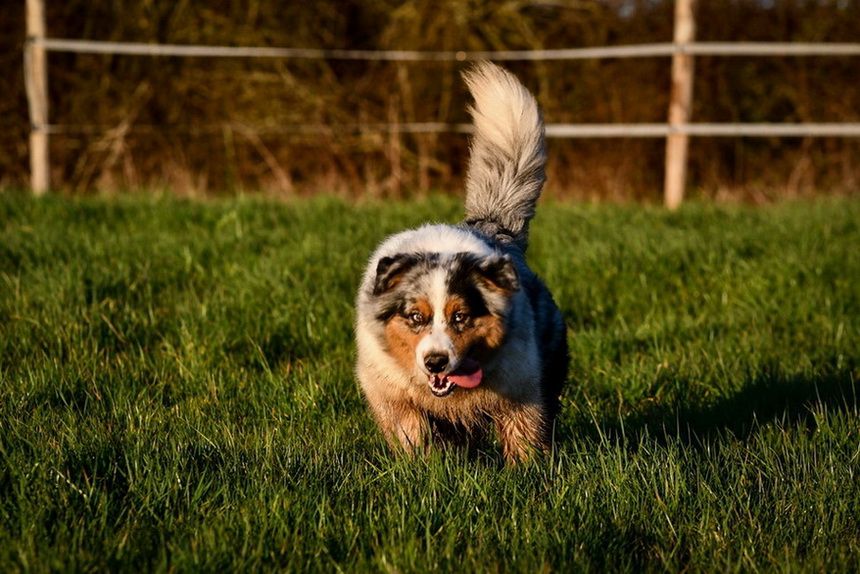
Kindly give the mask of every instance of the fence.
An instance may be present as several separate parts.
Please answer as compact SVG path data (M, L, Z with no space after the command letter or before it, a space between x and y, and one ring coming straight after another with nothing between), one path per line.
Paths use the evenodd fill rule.
M690 123L695 56L752 57L783 56L860 57L860 43L753 43L695 42L694 0L676 0L673 42L622 46L518 51L451 51L363 50L213 46L108 42L88 40L50 38L46 36L44 17L44 0L27 0L27 42L24 54L24 65L31 126L30 143L31 189L37 196L49 190L49 134L67 131L69 126L49 124L48 77L47 52L57 52L159 57L321 59L395 61L523 61L672 57L672 80L667 124L550 124L546 126L546 137L569 138L604 138L657 137L666 138L664 202L669 209L678 208L683 198L686 176L688 140L689 136L748 137L860 137L860 123L809 123L787 124L723 123ZM470 133L472 128L466 124L419 123L355 125L353 129L363 131L394 131L402 133ZM330 126L297 125L285 127L287 131L317 133Z

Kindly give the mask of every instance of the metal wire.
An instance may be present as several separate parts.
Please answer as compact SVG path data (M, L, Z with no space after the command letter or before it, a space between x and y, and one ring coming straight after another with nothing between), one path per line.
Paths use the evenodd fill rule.
M400 50L365 50L257 47L137 43L130 43L90 40L45 38L29 40L52 52L171 57L211 57L356 60L379 61L465 61L485 60L508 61L571 60L588 59L662 57L683 53L706 56L860 56L860 43L741 43L701 42L686 44L661 43L603 47L558 49L490 51L422 51Z
M604 47L538 50L466 51L355 50L337 49L253 47L136 43L54 38L39 39L28 40L54 52L166 57L201 57L312 59L387 61L466 61L485 60L508 61L566 60L620 58L665 57L679 52L700 56L860 56L860 43L750 43L699 42L687 44L660 43ZM739 137L860 137L860 123L753 124L733 123L701 123L676 126L658 123L634 124L547 124L546 136L550 138L630 138L665 137L671 134L687 134L691 136ZM467 124L429 123L416 122L399 124L297 125L258 128L258 133L316 134L321 133L472 133L472 127ZM224 129L224 124L205 126L134 126L132 130L195 133L210 133ZM112 127L91 125L65 126L56 124L42 127L52 134L101 133L109 131Z
M632 124L546 124L546 135L549 138L661 138L673 134L707 137L860 137L860 123L753 124L733 123L696 123L674 126L667 124L636 123ZM313 124L277 126L239 126L244 130L251 130L259 134L282 134L311 135L325 133L352 134L391 133L415 134L436 133L470 134L474 130L470 124L424 123L387 124L382 123L333 125L323 124ZM217 133L235 126L222 125L165 125L132 125L130 131L199 134ZM115 127L99 125L63 125L53 124L45 127L49 134L94 134L110 132Z

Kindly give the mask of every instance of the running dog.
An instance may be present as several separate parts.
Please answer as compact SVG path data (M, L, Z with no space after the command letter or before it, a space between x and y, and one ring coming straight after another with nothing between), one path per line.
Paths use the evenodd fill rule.
M463 75L475 102L470 111L475 125L466 185L465 220L460 225L430 224L387 237L370 257L357 297L356 339L357 343L357 376L364 395L384 436L393 447L411 453L426 449L442 429L456 429L459 435L469 437L494 424L506 461L525 460L535 450L548 450L562 386L567 376L568 356L565 325L548 289L525 263L529 226L545 180L544 124L534 97L513 75L492 63L480 63Z

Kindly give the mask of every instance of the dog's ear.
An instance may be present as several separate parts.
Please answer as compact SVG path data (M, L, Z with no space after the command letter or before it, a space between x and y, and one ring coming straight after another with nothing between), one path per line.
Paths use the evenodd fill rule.
M481 260L476 267L477 272L486 285L490 288L508 295L519 289L520 284L518 274L510 256L506 254L488 257Z
M399 283L405 273L414 267L420 261L420 257L416 254L410 254L406 253L382 258L378 261L373 288L373 294L377 296L389 291Z

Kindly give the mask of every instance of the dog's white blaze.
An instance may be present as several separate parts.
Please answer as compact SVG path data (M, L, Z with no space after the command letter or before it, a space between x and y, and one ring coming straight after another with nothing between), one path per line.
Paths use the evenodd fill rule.
M433 310L433 317L434 329L439 326L444 326L444 308L447 297L446 272L441 268L437 268L432 273L429 283L430 283L429 292L430 303Z
M446 269L435 269L430 276L428 294L433 312L433 317L429 333L423 337L416 347L416 361L420 368L424 369L424 359L428 354L443 353L448 355L449 365L455 365L458 359L453 343L446 330L446 322L444 310L447 298Z

